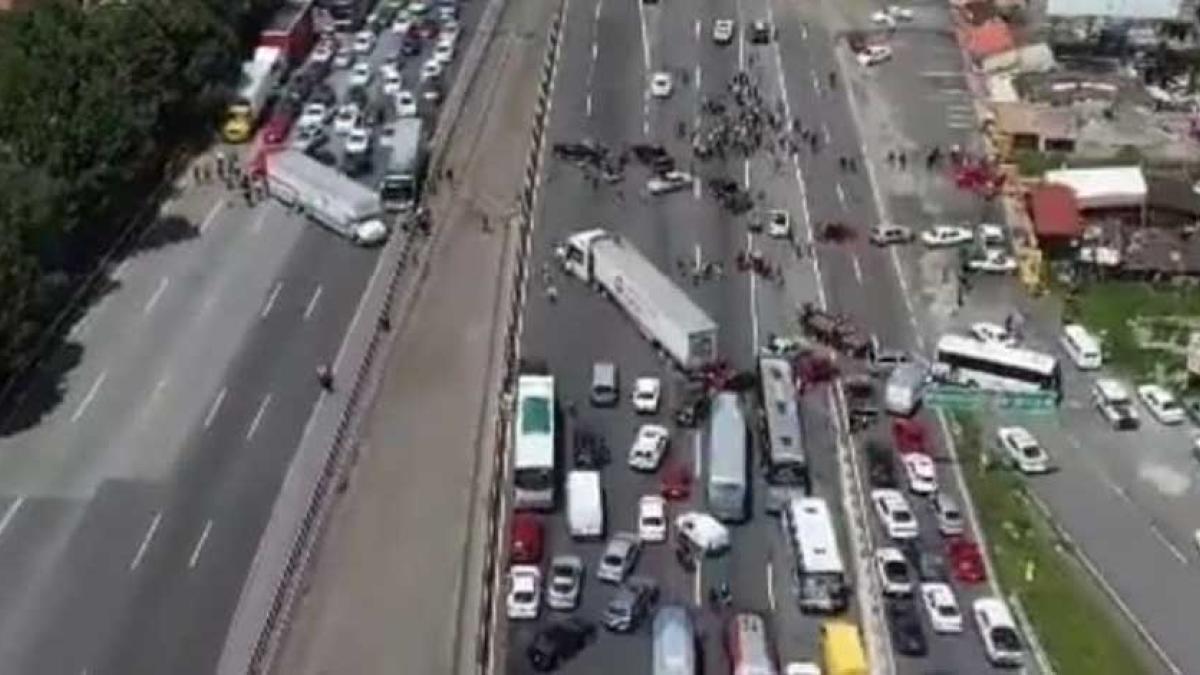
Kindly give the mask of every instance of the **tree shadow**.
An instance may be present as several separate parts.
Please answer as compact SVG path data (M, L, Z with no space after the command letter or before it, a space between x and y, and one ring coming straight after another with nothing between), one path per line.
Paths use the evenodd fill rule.
M199 237L199 226L187 218L176 214L167 214L159 217L139 236L123 258L131 258L142 252L159 249L177 243Z
M82 362L84 348L79 342L67 341L60 344L51 354L26 376L25 380L18 385L19 392L10 411L0 421L0 436L6 437L29 429L37 425L47 414L55 409L63 402L67 389L65 376ZM92 386L89 382L82 386Z

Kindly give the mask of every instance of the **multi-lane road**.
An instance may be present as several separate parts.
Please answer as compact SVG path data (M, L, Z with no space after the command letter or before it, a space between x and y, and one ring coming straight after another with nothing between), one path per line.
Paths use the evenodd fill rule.
M782 208L790 212L800 248L813 243L811 232L817 223L845 220L862 230L877 219L872 188L865 173L841 170L838 157L853 157L863 166L860 137L841 85L830 88L829 73L838 69L834 38L820 29L820 18L789 2L750 0L692 5L669 2L650 4L570 0L549 130L551 143L591 139L617 151L638 142L660 143L701 180L726 176L746 185L760 208ZM678 280L721 326L720 352L739 369L750 368L767 335L796 333L795 307L809 300L852 315L885 345L925 351L898 257L860 241L839 245L815 243L816 257L798 257L794 245L749 234L744 220L724 212L702 189L655 197L644 192L645 170L631 163L622 184L594 186L571 164L547 160L533 248L537 264L550 260L553 244L573 231L599 225L623 235ZM526 357L546 361L557 378L560 398L578 402L578 420L605 435L614 460L603 472L610 531L635 529L637 496L657 490L656 479L634 475L622 461L638 423L627 403L612 411L597 411L586 404L591 363L602 359L617 363L626 384L642 373L673 377L618 309L575 282L556 276L557 302L547 300L541 280L531 281L522 351ZM819 619L797 613L788 576L791 562L776 525L756 498L751 521L734 529L734 544L727 560L704 564L697 579L682 573L667 546L648 545L637 570L660 580L664 601L693 605L702 626L710 672L721 672L720 616L705 606L706 574L729 574L736 608L768 613L781 660L816 659ZM805 148L795 157L763 151L749 158L695 164L678 127L696 128L703 100L720 97L729 104L728 83L741 70L751 75L768 107L818 135L818 151ZM844 435L832 392L821 389L805 398L802 411L816 494L828 498L840 523L866 522L871 542L885 543L870 513L863 520L862 484L844 494L839 459L858 459L858 445ZM649 634L645 627L632 637L605 634L571 666L573 672L649 672ZM898 672L919 672L939 668L959 673L988 670L977 636L934 637L926 624L931 654L922 660L895 657ZM734 270L737 252L757 250L785 269L782 286ZM593 573L602 545L571 543L558 514L549 517L549 553L580 552ZM854 577L866 602L852 610L888 653L887 632L871 617L880 607L872 582ZM526 672L523 650L535 626L515 623L509 626L509 672ZM611 590L590 576L579 613L596 621ZM724 276L693 284L675 270L696 260L721 262ZM703 452L693 454L693 435L680 430L673 439L672 453L702 476ZM667 99L650 98L647 85L653 72L673 72L676 91ZM745 28L759 18L774 25L777 37L765 46L746 43ZM738 21L734 43L722 47L711 40L712 22L721 17ZM918 504L925 546L941 548L927 507ZM944 488L956 492L958 482L950 461L939 470ZM855 532L843 536L843 555L852 570ZM962 606L989 589L959 589Z

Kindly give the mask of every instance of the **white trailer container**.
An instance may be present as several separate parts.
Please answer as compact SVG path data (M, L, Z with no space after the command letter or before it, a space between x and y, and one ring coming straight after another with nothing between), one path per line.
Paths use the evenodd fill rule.
M556 252L567 272L591 284L618 304L653 345L664 350L684 369L696 369L711 363L717 358L717 324L677 285L648 260L629 242L601 228L576 233L567 239Z
M568 473L566 482L567 518L570 535L576 539L597 539L603 537L605 529L604 504L599 471L572 470Z
M379 244L388 237L388 228L381 219L382 208L379 194L338 171L298 151L287 150L267 156L267 185L271 194L283 204L296 207L319 223L361 245Z

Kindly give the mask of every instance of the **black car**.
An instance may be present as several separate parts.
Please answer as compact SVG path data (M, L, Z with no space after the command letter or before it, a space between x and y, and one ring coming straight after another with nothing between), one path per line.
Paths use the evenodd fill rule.
M563 662L571 659L581 651L594 637L596 630L594 623L576 618L568 618L554 623L538 631L526 650L526 655L532 667L539 672L546 672L554 670Z
M575 428L572 434L573 438L573 462L576 469L599 469L608 464L610 457L608 448L604 439L589 428L581 425Z
M873 488L895 488L899 487L893 455L889 448L875 441L869 441L866 448L869 482Z
M399 50L401 55L405 57L411 57L419 55L421 51L421 42L418 38L414 38L410 36L406 36L402 42Z
M945 558L938 552L924 548L915 540L908 540L902 547L906 557L917 573L920 582L948 582L948 569Z
M675 399L677 403L674 413L674 418L677 425L690 428L695 427L704 420L708 413L709 399L705 385L701 382L687 380L680 382L677 386L677 395Z
M922 628L915 603L909 599L888 601L887 610L893 645L900 654L908 656L923 656L927 654L928 650L927 642Z
M772 32L770 24L763 20L757 20L752 23L748 29L751 44L769 44Z
M657 584L651 579L643 577L630 577L614 594L607 605L604 617L604 626L615 632L634 632L658 600L659 592Z

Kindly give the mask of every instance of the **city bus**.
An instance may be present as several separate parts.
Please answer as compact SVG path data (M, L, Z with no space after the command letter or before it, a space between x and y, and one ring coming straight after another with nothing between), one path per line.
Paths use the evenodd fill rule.
M761 615L751 612L739 612L730 620L726 634L726 650L730 664L729 671L731 675L778 675L775 657L768 636L766 623Z
M709 474L707 486L707 500L709 509L713 516L723 521L738 522L745 520L749 495L747 470L748 462L747 430L737 394L723 391L714 398L709 424Z
M521 510L552 510L555 502L555 457L556 453L555 416L555 388L554 377L547 375L520 375L517 386L513 449L514 508Z
M763 415L763 462L768 490L766 508L769 513L777 513L785 501L793 495L802 495L807 483L808 469L792 367L788 359L765 356L759 359L760 385Z
M845 567L839 548L836 532L827 503L824 499L813 497L797 497L788 500L781 510L781 525L784 537L790 548L794 562L794 574L798 605L802 612L839 613L847 607L849 592Z
M1027 393L1050 392L1057 398L1061 398L1061 370L1057 358L1046 354L1023 348L1005 346L1001 344L981 341L958 335L948 334L942 336L937 343L934 369L937 377L958 385L994 391Z

